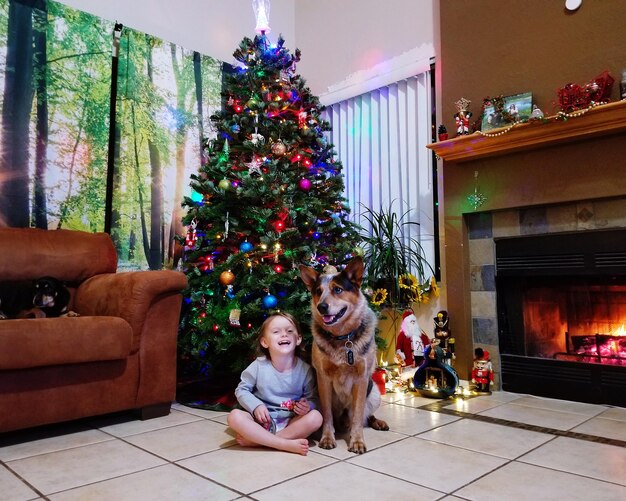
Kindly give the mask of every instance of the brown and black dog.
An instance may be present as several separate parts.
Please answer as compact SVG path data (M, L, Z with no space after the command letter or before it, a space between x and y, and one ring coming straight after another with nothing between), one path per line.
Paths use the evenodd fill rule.
M8 281L0 282L0 319L37 318L67 316L79 316L78 314L68 310L71 296L69 291L63 282L52 277L43 277L36 280Z
M323 422L322 436L319 445L323 449L336 448L335 427L350 429L348 450L360 454L367 451L363 436L363 427L367 424L377 430L389 430L389 425L373 416L381 401L377 386L372 384L371 376L376 366L376 354L375 331L377 323L376 315L369 307L360 289L364 270L362 258L353 258L342 272L333 267L327 267L322 274L307 266L300 265L301 277L312 295L312 332L313 336L312 363L316 370Z

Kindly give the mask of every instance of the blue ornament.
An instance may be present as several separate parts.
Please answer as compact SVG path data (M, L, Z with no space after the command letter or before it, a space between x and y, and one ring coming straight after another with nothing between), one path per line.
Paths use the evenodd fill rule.
M232 132L237 133L240 131L240 126L238 124L234 124L231 128Z
M244 241L244 242L240 244L239 250L244 253L246 253L252 251L254 247L250 242L246 241Z
M274 308L276 307L278 303L278 299L274 296L270 294L267 295L262 298L263 308L269 309Z
M314 240L319 240L321 236L322 235L318 232L314 232L312 236Z

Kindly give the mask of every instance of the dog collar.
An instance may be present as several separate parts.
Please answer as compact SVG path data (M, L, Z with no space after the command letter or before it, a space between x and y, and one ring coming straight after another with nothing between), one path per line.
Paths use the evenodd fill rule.
M329 338L332 340L340 341L345 340L351 341L351 338L357 333L359 329L361 329L362 325L361 324L358 328L352 331L347 334L339 336L335 336L330 333L327 331L323 331L327 336Z

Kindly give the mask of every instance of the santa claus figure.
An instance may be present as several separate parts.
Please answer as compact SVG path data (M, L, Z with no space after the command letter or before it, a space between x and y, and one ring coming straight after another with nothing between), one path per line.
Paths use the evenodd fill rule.
M396 346L396 358L399 359L401 365L409 367L417 366L423 361L425 348L429 343L428 336L421 330L416 317L412 310L408 310L404 312L401 327L397 337Z

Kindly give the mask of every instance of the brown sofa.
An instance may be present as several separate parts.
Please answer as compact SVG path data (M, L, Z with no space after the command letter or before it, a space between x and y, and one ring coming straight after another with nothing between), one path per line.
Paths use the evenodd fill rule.
M43 230L28 228L0 228L0 281L34 279L45 276L53 276L67 283L72 294L71 308L79 317L0 320L0 432L137 408L142 419L168 414L175 395L176 377L176 343L181 303L181 292L188 284L183 273L172 271L140 271L117 273L117 255L109 234L64 230Z

